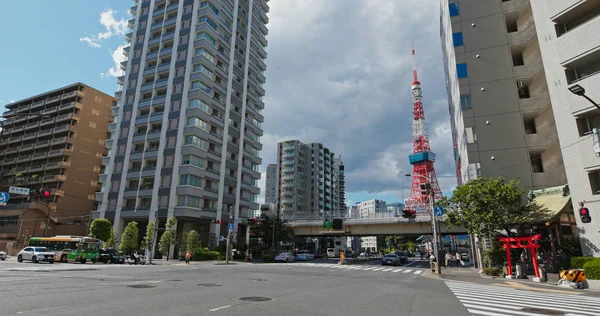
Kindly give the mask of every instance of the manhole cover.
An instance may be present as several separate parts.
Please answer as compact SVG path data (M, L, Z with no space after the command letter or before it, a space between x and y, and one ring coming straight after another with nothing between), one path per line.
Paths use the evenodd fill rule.
M534 313L538 314L547 315L565 315L565 313L560 311L553 310L541 308L527 307L520 309L524 312Z
M140 284L138 285L128 285L127 287L139 289L152 288L156 287L153 285Z
M198 284L198 286L211 287L215 287L222 286L222 284L212 283L202 283Z
M270 301L271 299L272 298L264 297L241 297L240 300L244 301L257 302Z
M256 282L260 282L267 281L267 279L251 279L251 281Z

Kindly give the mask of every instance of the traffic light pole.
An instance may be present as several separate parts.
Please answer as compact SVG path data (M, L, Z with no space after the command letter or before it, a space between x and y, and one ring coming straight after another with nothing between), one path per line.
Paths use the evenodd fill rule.
M431 215L432 226L433 236L433 241L434 255L436 259L436 273L441 275L441 267L440 269L441 261L439 255L438 239L437 222L435 218L434 207L435 209L435 200L434 202L435 194L433 188L430 188L429 191ZM429 183L432 183L430 174L428 178Z
M232 230L228 230L226 245L226 262L228 265L231 252L230 254L231 250ZM229 224L232 224L233 222L233 214L231 210L230 209ZM235 229L235 225L234 223L234 227Z

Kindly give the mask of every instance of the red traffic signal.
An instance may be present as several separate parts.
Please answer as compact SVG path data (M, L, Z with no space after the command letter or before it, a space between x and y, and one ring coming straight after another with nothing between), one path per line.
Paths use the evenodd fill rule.
M213 224L217 224L222 225L223 221L221 220L213 220L212 222Z
M591 218L590 213L588 208L587 208L584 207L579 209L579 213L580 217L582 223L589 223L591 222Z
M45 197L49 197L50 195L50 191L44 191L43 194Z

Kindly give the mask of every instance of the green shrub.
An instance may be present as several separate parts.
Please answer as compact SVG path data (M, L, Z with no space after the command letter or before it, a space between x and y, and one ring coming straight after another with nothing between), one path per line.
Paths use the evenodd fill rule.
M586 262L583 266L584 271L586 275L586 278L592 280L600 280L600 258L595 258L592 260L590 260Z
M571 269L572 268L580 269L583 268L583 267L586 262L596 259L593 257L589 257L585 256L587 257L571 257L570 261L571 265Z
M491 268L483 268L482 271L485 275L494 276L500 276L502 273L503 272L501 268L498 268L495 267Z
M274 260L275 256L270 254L264 254L263 257L263 261L266 262L274 262Z

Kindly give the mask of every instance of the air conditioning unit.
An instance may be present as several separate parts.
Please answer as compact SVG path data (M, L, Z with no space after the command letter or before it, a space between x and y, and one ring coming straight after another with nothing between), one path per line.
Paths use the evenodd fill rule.
M523 88L524 86L522 81L518 80L517 83L518 88Z

